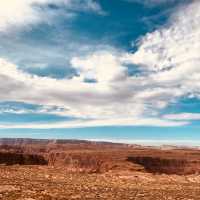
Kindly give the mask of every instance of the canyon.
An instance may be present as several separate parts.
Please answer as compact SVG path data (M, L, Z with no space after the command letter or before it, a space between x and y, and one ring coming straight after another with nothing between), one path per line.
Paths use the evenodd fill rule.
M105 142L96 142L80 140L46 140L24 139L0 139L0 199L16 200L32 200L37 199L46 200L87 199L184 199L198 199L200 192L200 150L196 148L176 147L172 146L150 147L135 145Z

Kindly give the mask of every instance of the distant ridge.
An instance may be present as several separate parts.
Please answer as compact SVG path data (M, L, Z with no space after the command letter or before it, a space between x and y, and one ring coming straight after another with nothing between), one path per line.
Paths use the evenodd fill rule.
M123 143L118 143L102 141L93 141L87 140L69 139L41 139L23 138L0 138L0 145L18 145L16 146L27 145L38 144L42 145L55 144L85 144L104 145L124 146L141 146L139 145L131 145Z

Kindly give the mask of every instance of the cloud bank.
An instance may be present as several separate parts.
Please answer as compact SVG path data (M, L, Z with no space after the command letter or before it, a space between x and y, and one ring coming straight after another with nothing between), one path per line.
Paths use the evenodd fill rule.
M167 25L155 31L144 36L139 42L137 51L134 53L125 52L117 49L113 50L108 50L100 49L85 56L74 56L71 60L71 65L78 73L70 79L58 79L47 77L41 77L21 71L19 67L3 58L0 59L0 101L11 101L28 103L47 106L57 106L64 109L55 113L58 115L71 116L78 119L72 122L49 124L12 125L13 128L59 128L92 126L127 125L137 126L141 125L154 126L183 126L189 123L184 117L185 115L177 121L174 116L162 116L161 111L166 108L170 103L175 102L182 97L193 97L200 98L200 33L200 1L196 1L186 6L181 7L176 13L172 15ZM58 4L60 3L69 4L73 1L58 1L42 0L20 1L13 1L6 1L0 9L0 13L4 13L0 21L0 31L5 30L14 23L22 27L25 24L34 23L42 20L40 14L38 16L36 4L42 5L50 3ZM16 9L21 9L18 14L11 15L12 10L2 11L6 8L11 8ZM128 68L139 69L139 73L131 75L128 72ZM96 4L91 4L86 7L96 11L100 9ZM8 126L2 123L1 128L5 128ZM25 20L22 16L28 16ZM13 2L13 6L8 5Z

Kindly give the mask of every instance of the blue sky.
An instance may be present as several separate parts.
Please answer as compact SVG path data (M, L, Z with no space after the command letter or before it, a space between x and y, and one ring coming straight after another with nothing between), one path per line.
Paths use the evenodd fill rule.
M195 0L78 0L9 0L0 3L0 132L0 137L69 138L84 139L107 140L142 143L148 141L155 144L166 143L197 143L200 122L200 67L200 2Z

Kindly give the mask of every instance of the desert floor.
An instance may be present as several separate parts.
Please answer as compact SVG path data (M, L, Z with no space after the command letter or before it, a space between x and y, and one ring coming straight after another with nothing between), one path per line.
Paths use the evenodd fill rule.
M136 200L200 200L200 176L196 175L184 175L186 176L159 174L159 175L149 173L124 171L118 172L111 172L100 174L92 173L94 174L82 173L70 173L63 168L58 168L46 166L26 166L15 165L11 166L0 166L0 199L3 200L69 200L73 199L90 200L100 199L105 200L127 200L131 199Z

